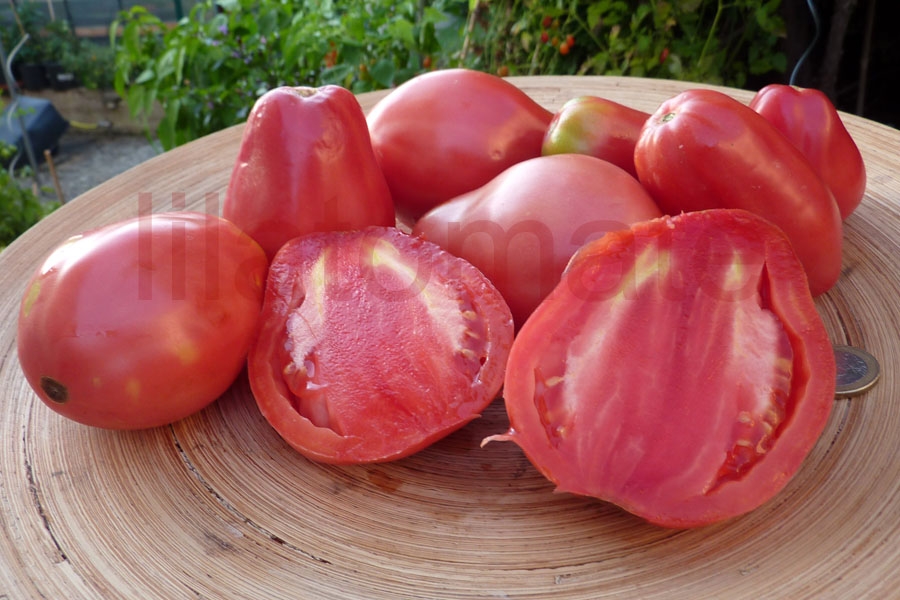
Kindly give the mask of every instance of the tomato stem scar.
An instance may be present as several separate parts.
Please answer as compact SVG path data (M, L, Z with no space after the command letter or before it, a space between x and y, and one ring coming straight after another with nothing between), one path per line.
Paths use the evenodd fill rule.
M50 400L60 404L64 403L68 401L68 392L67 387L58 381L48 376L42 376L40 379L40 388L46 393Z

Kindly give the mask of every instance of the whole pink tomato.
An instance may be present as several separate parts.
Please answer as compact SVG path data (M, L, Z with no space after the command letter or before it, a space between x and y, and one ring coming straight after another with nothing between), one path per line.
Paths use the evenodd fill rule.
M54 411L82 424L109 429L141 429L165 425L197 412L217 399L243 370L251 342L258 328L268 261L262 247L230 222L217 216L191 212L173 212L147 215L119 222L73 237L56 248L36 270L26 285L18 316L17 350L22 371L39 398Z
M376 104L367 117L374 151L388 183L398 215L414 219L446 200L481 186L513 164L540 155L543 137L553 115L507 80L491 74L464 69L450 69L426 73L405 82Z
M424 237L472 263L482 271L500 291L509 305L517 326L521 326L535 308L556 285L571 256L585 243L608 232L624 229L637 222L661 216L660 210L638 181L624 170L602 159L582 154L558 154L531 159L514 165L480 188L459 196L431 210L414 224L413 233Z

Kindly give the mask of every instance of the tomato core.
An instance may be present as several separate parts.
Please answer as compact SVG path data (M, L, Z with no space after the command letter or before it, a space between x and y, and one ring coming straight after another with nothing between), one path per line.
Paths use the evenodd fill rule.
M349 411L361 402L372 402L382 410L390 404L399 421L422 419L412 409L408 401L392 398L390 382L406 379L405 388L413 388L423 395L441 395L440 380L449 365L443 364L443 355L420 355L416 348L448 348L453 361L452 370L462 381L476 379L486 357L485 326L482 317L473 310L472 302L457 291L448 296L445 284L424 277L414 266L399 261L395 250L385 243L363 250L359 278L340 288L324 274L333 271L339 258L325 251L312 269L299 302L292 306L286 320L282 374L295 410L319 427L327 427L342 436L363 435L369 424L363 420L348 418ZM363 323L362 335L347 336L346 328L335 324ZM353 367L364 366L366 377L355 377L348 372L347 356L352 356ZM361 294L352 289L358 281L375 294ZM405 329L407 333L401 340L396 333ZM416 325L409 331L410 322Z
M794 354L784 326L767 301L769 285L768 271L764 268L760 276L760 319L755 322L756 336L747 336L741 348L740 357L750 357L745 370L740 372L736 385L739 394L744 395L749 389L751 393L742 401L743 408L736 413L732 433L733 444L707 493L725 482L740 479L763 457L775 442L780 432L780 427L793 408L790 402L794 372Z
M733 421L721 438L722 465L703 486L706 493L729 480L739 479L765 455L787 413L793 372L791 344L779 318L766 303L766 295L758 292L768 287L766 270L755 251L738 253L713 265L694 256L685 261L668 250L651 243L628 259L635 271L612 285L582 289L594 295L592 300L571 307L567 318L583 324L583 331L574 334L566 354L546 354L534 369L535 405L551 446L558 446L581 426L581 418L570 408L590 397L601 398L625 411L651 405L662 389L680 388L680 395L673 398L667 409L684 413L697 398L709 397L710 415L716 407L718 423L727 418ZM634 375L628 370L596 369L595 364L639 364L647 352L669 358L655 365L646 384L623 395ZM645 449L646 475L653 479L664 477L673 449L657 447L658 456ZM720 269L720 286L700 278L700 285L672 287L675 273L710 273L714 267ZM643 420L627 436L644 448L652 447L650 439L659 429L643 426ZM661 416L658 427L668 431L674 427ZM597 269L618 270L613 262ZM661 327L665 323L685 323L678 327ZM627 432L629 420L625 420L619 433ZM626 343L612 344L610 339L630 340ZM684 447L685 457L694 450ZM643 323L658 325L639 327Z

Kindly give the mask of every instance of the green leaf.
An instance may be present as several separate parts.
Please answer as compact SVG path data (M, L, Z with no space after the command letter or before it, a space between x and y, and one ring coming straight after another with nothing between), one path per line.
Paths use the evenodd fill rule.
M141 31L137 24L132 22L127 25L123 31L122 40L123 46L128 54L133 57L137 57L141 55Z
M184 68L185 64L186 56L186 49L182 47L178 49L175 62L176 69L175 71L176 85L181 85L183 81Z
M651 37L643 35L637 38L636 44L636 48L639 53L644 54L648 53L651 49L653 41Z
M373 79L382 86L386 88L392 86L395 72L395 67L392 61L386 59L382 59L373 64L369 71Z
M394 38L401 41L407 47L415 47L414 25L406 19L400 18L389 24L388 29L389 35Z
M151 68L147 68L142 71L134 81L134 85L140 86L149 82L156 78L156 72Z
M277 31L278 25L278 13L274 10L264 12L259 18L259 35L268 36Z
M358 64L364 61L366 56L365 48L361 45L352 41L346 41L341 44L339 55L342 62L347 63L353 68L356 68Z
M157 79L162 80L175 73L176 68L175 65L175 57L177 49L173 47L163 53L158 60L156 72Z
M283 58L285 67L292 70L296 68L298 64L301 52L303 51L303 41L300 36L292 32L285 38L282 46Z
M322 81L327 84L344 85L347 78L350 75L355 71L355 67L345 62L323 70L321 76Z
M439 9L432 6L427 6L424 11L422 17L422 21L425 23L432 23L436 24L444 22L448 19L448 15Z
M145 117L147 116L142 113L145 103L145 98L148 93L148 88L140 85L134 85L127 89L126 102L129 108L129 111L132 118Z
M366 21L362 16L354 15L350 15L345 18L344 22L344 26L346 30L346 35L352 39L361 40L366 37L366 26L365 28Z
M450 17L446 20L435 24L435 37L440 47L446 54L450 55L462 47L462 43L463 37L462 33L465 22L464 19L456 17Z
M108 41L110 46L114 48L118 45L117 44L119 34L119 30L122 25L120 18L115 18L111 23L108 30L108 34L109 38Z
M157 128L157 135L161 144L166 151L176 146L176 128L178 120L178 115L181 105L180 101L176 100L168 103L165 108L164 115Z
M787 58L784 53L778 52L772 56L772 65L773 69L777 71L782 73L787 71Z

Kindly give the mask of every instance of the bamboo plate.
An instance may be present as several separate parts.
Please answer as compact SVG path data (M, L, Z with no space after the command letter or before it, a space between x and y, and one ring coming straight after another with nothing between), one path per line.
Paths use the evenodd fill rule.
M130 433L95 430L58 417L37 400L21 375L15 349L16 315L25 280L54 246L73 233L152 210L219 210L240 139L240 126L211 135L155 158L95 188L55 212L0 254L0 453L0 600L35 598L233 599L323 599L552 598L562 600L610 598L879 598L895 595L900 587L900 392L895 376L900 354L900 182L897 178L900 131L848 115L847 124L862 150L870 173L865 201L846 223L844 272L838 285L817 303L835 343L865 347L882 362L882 378L870 392L852 399L838 399L823 436L795 478L776 498L744 517L701 529L680 531L657 528L601 502L555 493L512 443L477 447L483 436L506 429L504 408L497 402L479 420L411 458L376 466L337 467L310 463L289 448L260 417L243 377L214 406L172 426ZM551 110L577 94L601 95L648 111L689 85L678 82L608 77L543 77L512 80ZM367 111L384 93L360 96ZM744 101L748 92L726 90Z

